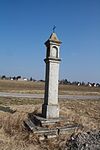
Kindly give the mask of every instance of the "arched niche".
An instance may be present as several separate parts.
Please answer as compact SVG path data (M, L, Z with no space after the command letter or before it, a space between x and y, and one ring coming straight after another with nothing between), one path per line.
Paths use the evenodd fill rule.
M58 48L55 46L53 46L52 49L51 56L54 58L58 58Z

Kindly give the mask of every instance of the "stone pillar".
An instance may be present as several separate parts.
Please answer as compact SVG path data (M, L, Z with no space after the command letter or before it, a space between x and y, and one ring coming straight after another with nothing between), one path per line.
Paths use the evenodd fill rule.
M46 64L46 68L45 81L45 87L44 104L42 106L42 113L43 117L48 119L51 118L59 118L59 112L58 95L58 87L59 71L59 64L61 60L59 57L60 46L61 42L58 39L55 33L52 33L50 37L45 43L45 44L47 48L47 50L46 59L44 60Z

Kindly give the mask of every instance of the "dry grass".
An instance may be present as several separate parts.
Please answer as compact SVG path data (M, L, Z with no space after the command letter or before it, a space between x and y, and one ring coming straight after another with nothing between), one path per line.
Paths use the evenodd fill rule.
M63 150L64 148L64 142L65 144L68 137L69 136L64 136L49 140L41 141L39 141L38 137L27 131L26 130L23 125L23 121L28 115L28 113L36 112L41 112L41 106L43 102L43 100L42 99L20 98L0 97L0 149L3 150L52 150L50 149L59 150ZM65 119L66 117L68 122L78 123L84 126L82 130L93 130L95 129L100 130L100 100L63 100L61 101L60 102L60 115L64 115L63 116ZM38 82L37 83L33 82L24 82L0 80L0 92L8 92L29 93L44 93L44 83ZM100 88L91 87L93 88L88 87L64 85L59 85L59 93L62 94L66 94L87 95L100 95Z
M66 101L66 100L60 103L61 110L60 114L61 114L66 117L69 121L71 121L75 123L78 123L84 126L84 130L93 129L93 130L96 129L100 129L100 100L72 100Z
M8 106L15 105L28 105L26 104L30 105L28 104L34 104L34 105L43 103L43 99L39 99L27 98L21 98L17 97L19 98L15 97L0 97L0 105L4 105L6 106L10 105Z
M84 86L70 85L59 85L59 93L62 94L66 94L70 95L68 94L73 95L100 95L100 87L92 87Z
M37 94L45 92L44 91L44 83L40 82L32 82L26 81L28 82L24 81L16 81L4 80L0 80L0 91L3 92L14 92L18 93L16 92L21 93L37 93Z
M44 92L44 83L42 82L32 82L26 81L28 82L24 81L16 81L4 80L0 80L0 92L9 92L22 93L43 94ZM69 85L59 85L59 94L69 94L74 95L72 94L81 95L92 95L90 94L96 95L100 95L100 88L94 87L87 87L81 86L77 87L79 86Z
M27 101L26 99L19 99L20 101L20 103L13 102L13 103L10 101L15 101L9 98L2 99L1 97L0 114L0 149L3 150L50 150L52 149L59 150L57 149L62 150L63 148L64 142L65 144L68 137L66 136L60 137L60 138L43 141L39 141L38 137L27 131L25 129L23 126L23 119L24 121L28 114L29 113L31 113L35 111L41 112L41 101L38 101L39 104L35 103L34 100L30 99ZM65 101L60 101L60 115L62 115L70 121L76 123L82 124L84 126L83 130L98 129L100 129L100 100L63 100ZM5 100L5 105L4 103Z
M2 108L0 112L0 148L3 150L29 150L34 149L32 150L38 149L38 139L24 128L23 123L23 121L27 116L29 112L34 112L32 111L38 110L40 109L40 105L30 105L26 104L28 105L14 105L8 106L10 109L6 111L6 106L2 105ZM12 109L12 113L11 111Z

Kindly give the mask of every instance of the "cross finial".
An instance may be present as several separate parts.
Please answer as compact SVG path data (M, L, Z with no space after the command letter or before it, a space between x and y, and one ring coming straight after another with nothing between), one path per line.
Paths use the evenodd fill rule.
M54 24L53 30L53 34L55 32L56 26Z

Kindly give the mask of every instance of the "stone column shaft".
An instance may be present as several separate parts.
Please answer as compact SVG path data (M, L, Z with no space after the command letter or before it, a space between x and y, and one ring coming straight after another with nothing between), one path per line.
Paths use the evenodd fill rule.
M47 48L47 53L45 61L46 65L45 82L45 87L44 104L42 106L42 113L43 117L48 118L46 119L53 118L59 118L59 112L58 95L58 87L59 71L59 64L61 60L59 58L59 47L61 42L58 39L55 33L52 33L52 34L49 39L45 44Z

